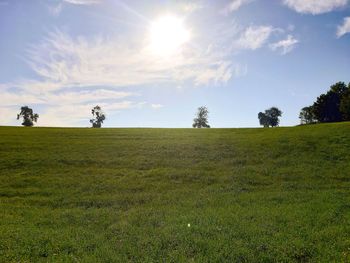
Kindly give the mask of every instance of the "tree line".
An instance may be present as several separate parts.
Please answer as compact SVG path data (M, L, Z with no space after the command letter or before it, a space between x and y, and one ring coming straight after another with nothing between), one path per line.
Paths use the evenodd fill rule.
M321 94L311 106L308 106L301 109L299 116L301 124L307 124L329 122L333 122L350 121L350 82L347 86L344 82L338 82L333 85L330 88L325 94ZM265 128L279 126L280 118L282 115L282 111L276 107L272 107L262 112L258 113L259 124ZM27 106L23 106L17 116L17 119L23 119L22 126L32 127L36 121L37 122L39 115L33 112L33 110ZM193 128L210 128L208 119L209 111L205 105L198 108L198 109L192 125ZM92 118L90 122L93 128L100 128L105 120L106 116L101 107L97 105L91 110Z
M273 127L278 126L279 122L279 118L282 113L278 108L273 107L265 111L265 113L260 112L258 116L261 125L265 127ZM20 112L17 116L17 120L22 119L22 126L30 127L34 125L34 122L38 122L39 114L33 112L33 110L27 106L22 106ZM193 120L192 128L210 128L208 121L209 109L205 106L200 106L197 111L196 116ZM97 105L93 109L92 107L91 113L93 117L90 121L92 128L101 128L103 123L106 118L106 114L103 112L101 107Z
M350 121L350 82L347 86L344 82L338 82L333 85L330 88L325 94L321 94L312 105L302 108L299 117L301 121L301 124L310 124L319 122L320 123L335 122Z

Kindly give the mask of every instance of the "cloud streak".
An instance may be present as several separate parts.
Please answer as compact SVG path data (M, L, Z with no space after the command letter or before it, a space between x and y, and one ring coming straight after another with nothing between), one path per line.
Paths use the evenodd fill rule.
M242 6L250 3L254 1L255 0L231 0L229 4L225 7L224 12L226 14L236 11L242 7Z
M299 13L316 15L326 13L344 7L348 4L348 0L284 0L285 5Z
M64 0L62 1L70 4L79 5L89 5L98 4L102 2L102 0Z
M244 30L240 37L237 41L235 41L234 45L236 48L245 49L255 50L260 48L265 45L272 33L277 30L277 29L271 26L250 26Z
M273 50L282 50L282 55L284 55L292 51L299 42L298 40L291 35L288 35L286 39L279 41L275 43L270 44L270 48Z
M345 19L344 17L343 24L338 26L336 34L337 37L339 38L343 36L348 33L350 33L350 17L346 17Z
M212 81L215 82L226 82L230 69L230 64L224 54L214 52L208 53L188 46L183 48L176 56L170 58L165 58L152 54L151 50L147 48L147 40L140 46L135 47L133 43L124 42L120 39L105 39L101 37L97 37L93 39L88 39L81 37L74 39L68 35L59 31L56 31L48 36L42 43L32 48L29 52L29 58L28 63L38 76L47 82L52 83L50 86L53 88L85 86L106 86L121 87L146 84L168 82L176 82L190 80L199 85L208 84ZM203 72L211 72L211 77L203 81Z

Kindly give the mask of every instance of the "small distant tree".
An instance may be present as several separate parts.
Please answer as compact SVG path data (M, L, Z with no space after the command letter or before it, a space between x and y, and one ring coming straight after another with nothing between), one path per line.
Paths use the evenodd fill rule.
M208 123L208 115L209 111L208 111L207 107L203 106L201 107L199 107L197 112L196 117L193 121L194 121L192 126L194 127L192 128L210 128L210 126Z
M106 118L106 117L102 110L100 106L96 105L92 110L92 113L93 117L94 118L90 119L90 123L92 123L92 127L95 128L101 128L101 126L103 122Z
M283 112L276 107L272 107L272 108L265 110L265 112L259 112L258 114L259 124L265 127L275 127L279 125L279 117L281 117Z
M313 108L312 106L308 106L301 109L299 116L302 125L303 124L308 124L315 123L317 121L314 113Z
M38 122L37 121L39 117L40 116L36 113L33 113L33 110L27 106L22 106L19 114L17 114L17 119L18 121L21 117L23 120L22 125L28 127L30 127L34 125L33 121L34 122Z

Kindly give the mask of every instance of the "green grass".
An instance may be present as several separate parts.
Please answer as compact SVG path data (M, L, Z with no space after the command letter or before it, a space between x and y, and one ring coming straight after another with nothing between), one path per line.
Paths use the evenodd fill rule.
M81 129L0 127L0 262L247 262L350 262L350 123L304 126L289 128L254 129Z

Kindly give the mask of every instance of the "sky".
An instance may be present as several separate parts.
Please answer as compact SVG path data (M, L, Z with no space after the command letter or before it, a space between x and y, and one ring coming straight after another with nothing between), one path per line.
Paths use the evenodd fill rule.
M101 106L107 117L102 127L191 127L198 106L207 106L209 110L209 124L213 127L259 127L258 113L274 105L283 111L280 126L290 126L299 124L298 116L301 108L312 104L318 95L327 91L330 85L339 81L350 82L350 0L199 0L195 1L175 0L142 1L124 0L0 0L0 125L22 125L16 118L21 106L27 105L40 115L37 126L90 127L91 108L97 105Z

